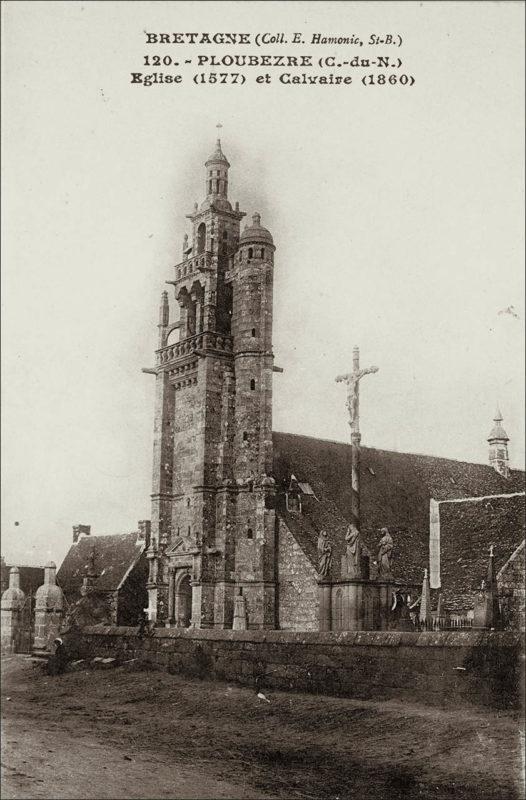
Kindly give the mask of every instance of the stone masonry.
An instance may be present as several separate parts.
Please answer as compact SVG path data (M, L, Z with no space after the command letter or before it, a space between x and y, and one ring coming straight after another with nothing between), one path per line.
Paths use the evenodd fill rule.
M505 627L519 630L524 632L526 628L526 615L525 558L525 542L523 541L506 562L497 575L497 584L502 616Z

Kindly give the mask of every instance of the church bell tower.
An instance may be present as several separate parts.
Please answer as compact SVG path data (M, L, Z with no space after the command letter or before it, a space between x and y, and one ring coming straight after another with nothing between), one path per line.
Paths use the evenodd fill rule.
M245 214L228 201L229 165L218 138L214 151L205 163L205 200L188 215L191 231L184 239L181 261L174 267L172 301L163 291L159 311L159 344L154 371L156 376L151 543L148 552L150 570L148 586L150 619L172 626L232 628L234 597L243 594L249 628L274 628L274 481L272 477L272 307L274 246L271 234L262 226L259 214L253 214L252 223L240 233L240 223Z

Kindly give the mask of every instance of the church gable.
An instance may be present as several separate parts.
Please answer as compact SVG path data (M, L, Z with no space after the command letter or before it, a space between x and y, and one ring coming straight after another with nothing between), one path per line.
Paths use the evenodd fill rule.
M494 546L494 571L500 570L524 539L526 530L525 517L525 494L517 495L480 497L458 502L446 501L439 504L440 526L440 566L441 588L444 600L444 606L448 611L461 612L472 608L482 581L486 576L489 547Z

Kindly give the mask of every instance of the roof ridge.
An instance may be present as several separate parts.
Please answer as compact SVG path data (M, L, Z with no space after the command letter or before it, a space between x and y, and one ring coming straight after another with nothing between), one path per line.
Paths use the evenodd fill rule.
M360 450L373 450L377 452L394 453L402 455L415 456L462 464L467 464L485 467L492 470L494 468L489 464L484 462L470 461L454 458L423 453L413 452L375 447L364 445ZM285 432L286 431L272 431L273 434L292 436L299 438L308 439L315 441L343 445L349 447L351 446L350 442L346 442L332 439L327 439L309 435ZM517 468L511 468L511 472L525 472L525 469Z
M129 531L124 533L102 534L91 534L80 537L76 543L80 543L82 541L89 541L95 539L114 537L131 536L133 535L136 536L140 535L138 531Z
M479 502L484 500L515 497L522 497L526 496L525 490L520 492L514 492L495 494L476 496L461 498L453 498L441 500L436 500L439 504L448 503L475 502Z

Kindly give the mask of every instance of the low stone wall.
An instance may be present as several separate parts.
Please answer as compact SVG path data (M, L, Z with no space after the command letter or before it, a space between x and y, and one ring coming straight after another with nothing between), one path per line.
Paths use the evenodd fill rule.
M149 666L187 675L236 682L258 688L294 690L374 700L391 699L412 701L445 707L466 706L521 707L524 659L520 635L510 632L487 632L467 631L414 633L398 632L352 632L300 633L258 630L254 631L159 629L141 638L136 628L93 626L67 638L67 648L75 658L115 657L119 664L136 659Z

